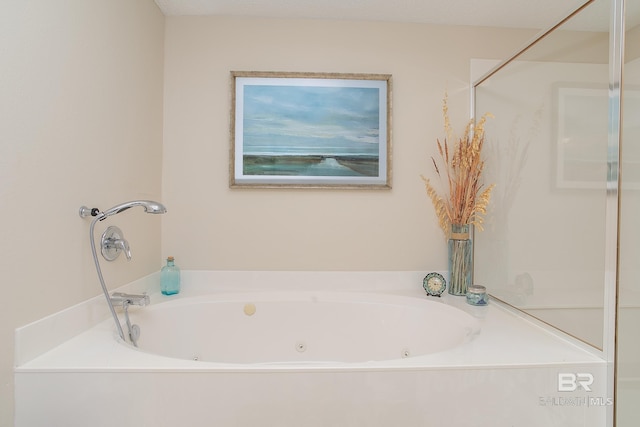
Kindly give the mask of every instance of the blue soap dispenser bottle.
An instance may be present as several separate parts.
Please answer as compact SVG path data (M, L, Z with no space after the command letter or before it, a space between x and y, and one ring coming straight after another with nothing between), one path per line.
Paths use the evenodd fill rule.
M180 270L175 264L174 257L170 255L167 259L167 264L161 268L161 276L160 280L161 284L161 290L162 294L167 295L172 295L176 294L180 292Z

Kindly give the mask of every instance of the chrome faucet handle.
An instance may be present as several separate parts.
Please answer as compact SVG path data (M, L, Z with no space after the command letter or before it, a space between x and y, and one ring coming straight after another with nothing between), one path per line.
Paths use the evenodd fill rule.
M126 257L129 262L131 259L131 254L130 247L128 243L129 242L124 239L117 239L113 241L113 243L116 248L116 250L119 249L123 251L124 251Z
M121 252L125 252L127 259L131 261L131 251L128 242L124 239L122 231L117 226L109 226L102 235L101 242L101 252L104 258L108 261L114 261L119 256Z

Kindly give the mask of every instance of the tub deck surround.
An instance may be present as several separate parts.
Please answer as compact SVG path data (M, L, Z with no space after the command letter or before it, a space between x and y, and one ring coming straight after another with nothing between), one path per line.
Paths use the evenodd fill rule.
M100 295L90 299L16 329L15 338L14 362L16 366L20 366L38 356L97 325L110 317L109 309L104 297L101 293ZM113 292L118 291L133 294L141 294L159 287L159 272L139 279L121 287Z
M318 295L336 295L343 293L346 298L358 298L358 293L369 293L382 302L385 294L391 298L406 298L454 307L477 319L480 331L474 338L447 350L416 356L359 363L331 363L279 364L223 363L170 358L136 349L117 340L113 323L101 296L16 330L16 372L58 371L163 370L167 369L206 370L252 370L375 369L425 369L521 366L577 363L599 365L604 363L598 351L493 301L486 307L475 307L467 304L465 298L444 294L441 298L427 297L421 287L423 272L243 272L183 271L183 290L179 295L165 296L160 293L158 275L154 274L119 289L124 292L149 292L152 305L141 308L135 307L131 309L134 318L140 310L152 309L162 303L179 304L197 297L224 299L225 295L247 295L246 300L250 304L254 292L283 292L283 297L294 292L308 293L320 289ZM436 323L411 326L427 331L441 326Z
M130 308L132 313L170 308L189 309L195 304L204 304L246 296L246 303L255 303L256 315L265 309L259 295L298 301L298 296L337 299L353 305L353 316L363 315L362 303L404 303L410 313L417 307L436 312L440 308L460 310L481 332L441 351L403 358L355 362L315 361L272 363L228 363L190 360L157 355L121 342L103 299L92 300L16 330L15 407L15 427L42 425L73 427L126 425L179 426L250 426L309 427L348 426L387 427L391 425L468 427L490 425L494 427L558 425L565 427L602 427L611 407L598 403L605 402L607 366L595 350L493 301L486 308L468 305L465 298L446 294L441 298L428 297L422 288L423 272L328 273L296 272L209 272L183 271L181 294L168 297L160 293L158 275L152 275L118 290L125 292L150 292L151 306ZM587 373L595 378L590 392L557 393L559 373ZM429 331L445 327L427 316L422 324L411 324L411 329ZM145 337L144 314L140 319L141 337ZM410 323L419 323L420 314L412 313ZM233 321L217 325L201 325L232 328ZM104 408L118 408L105 415ZM48 334L44 345L38 343Z

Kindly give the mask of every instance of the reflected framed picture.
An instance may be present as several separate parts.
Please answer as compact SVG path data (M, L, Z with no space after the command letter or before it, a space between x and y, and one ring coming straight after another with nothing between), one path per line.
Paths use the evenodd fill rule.
M611 169L618 169L618 152L610 151L608 138L609 94L607 87L594 85L590 87L560 86L556 87L557 110L557 175L556 183L558 188L605 189L611 186L607 183L607 178L618 177ZM640 190L640 146L634 142L640 140L640 91L638 87L626 85L622 92L622 136L624 141L623 162L621 169L622 177L622 189Z
M232 85L230 171L230 187L270 188L291 187L391 189L391 110L392 76L385 74L294 73L269 72L231 71Z
M557 151L556 184L558 188L606 189L608 166L608 92L606 87L583 87L559 86L556 89L557 123L557 138L556 143Z

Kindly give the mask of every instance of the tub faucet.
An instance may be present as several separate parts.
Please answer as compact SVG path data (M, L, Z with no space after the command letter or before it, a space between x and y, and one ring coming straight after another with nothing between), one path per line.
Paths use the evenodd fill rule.
M124 311L125 319L129 338L134 347L138 347L138 340L140 336L140 326L131 323L128 311L129 306L133 305L144 306L148 305L150 302L150 297L145 293L141 294L129 294L116 292L111 295L110 300L113 305L121 305Z
M89 226L89 235L92 255L101 287L110 311L121 339L125 340L125 336L113 304L113 298L123 305L126 315L129 304L146 305L149 303L148 297L128 299L124 299L119 295L110 296L102 274L97 254L94 233L96 223L105 219L110 216L115 215L136 206L141 206L146 213L157 214L162 214L167 212L166 208L160 203L147 200L136 200L114 206L106 211L101 211L97 208L89 208L85 206L81 206L79 210L79 214L81 218L94 217ZM108 260L112 255L114 260L121 250L125 252L129 259L131 255L128 245L121 235L115 239L123 240L112 247L106 247L109 245L103 244L101 246L103 256ZM110 237L115 237L105 231L106 235L103 233L103 241Z
M141 294L130 294L115 292L111 296L111 301L114 305L125 306L134 305L141 306L145 306L150 304L150 300L149 296L145 293Z

